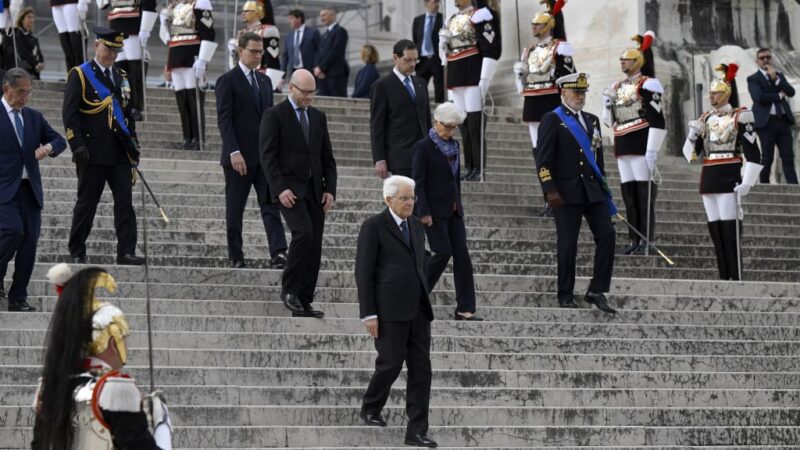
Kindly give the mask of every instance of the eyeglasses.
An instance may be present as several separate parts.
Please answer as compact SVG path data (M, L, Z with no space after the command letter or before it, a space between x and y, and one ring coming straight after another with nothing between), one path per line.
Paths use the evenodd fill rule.
M244 49L256 55L260 55L264 53L264 50L260 49L256 49L246 48Z
M451 132L455 130L460 126L458 125L450 125L437 121L445 130Z
M304 90L296 86L295 84L291 83L290 82L290 87L291 87L299 91L302 95L306 96L310 96L315 94L315 90Z
M766 55L762 56L759 56L758 59L761 60L771 60L772 58L772 56L770 55Z
M20 89L22 88L15 90L18 95L23 96L28 96L32 95L33 90Z
M396 197L399 201L404 203L409 201L416 202L417 200L417 196L400 196Z

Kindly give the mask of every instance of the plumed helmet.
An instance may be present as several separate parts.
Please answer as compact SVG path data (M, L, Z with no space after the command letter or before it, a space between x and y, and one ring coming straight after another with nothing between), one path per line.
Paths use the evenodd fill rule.
M711 82L709 92L719 92L727 94L729 97L729 103L734 107L739 107L738 89L736 85L736 77L739 67L736 62L731 61L731 62L719 64L714 69L718 77Z
M625 49L620 56L620 59L634 61L632 68L635 71L640 71L644 75L654 77L654 67L651 47L655 39L655 35L653 31L648 31L641 35L636 35L631 38L638 46Z

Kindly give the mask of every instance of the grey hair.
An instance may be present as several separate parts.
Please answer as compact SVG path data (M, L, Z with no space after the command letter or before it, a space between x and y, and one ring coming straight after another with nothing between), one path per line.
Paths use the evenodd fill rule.
M415 182L413 179L403 176L398 175L394 175L385 179L383 183L383 198L391 197L395 197L399 190L400 186L404 185L409 186L413 189L415 188Z
M447 102L439 105L434 111L433 115L435 120L441 123L449 125L462 124L466 117L466 113L452 103Z
M13 68L8 70L5 74L3 78L3 85L7 85L12 88L17 86L18 81L21 79L26 79L30 81L31 77L29 73L23 69L19 68Z

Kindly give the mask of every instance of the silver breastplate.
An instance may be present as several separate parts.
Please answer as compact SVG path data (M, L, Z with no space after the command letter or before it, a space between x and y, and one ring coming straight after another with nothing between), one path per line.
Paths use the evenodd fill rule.
M456 54L473 47L477 46L477 39L475 29L470 19L472 8L466 8L453 15L450 19L448 29L450 33L450 55Z
M184 2L182 1L171 4L167 11L167 17L169 32L172 39L185 35L197 35L194 10L194 5L192 1Z
M612 106L617 125L621 125L644 117L644 110L641 98L638 93L639 87L638 81L633 83L623 81L616 87L616 99Z
M712 113L706 118L702 135L704 142L704 148L707 156L716 153L728 153L735 152L736 148L736 141L738 133L738 126L736 120L736 110L725 113L718 114Z
M92 410L92 397L97 379L93 379L85 384L78 386L74 392L73 396L75 403L75 414L73 418L73 424L75 427L75 439L73 445L73 450L114 450L114 447L111 436L110 431L101 424L95 416Z
M523 77L524 89L533 90L553 87L555 80L553 79L554 69L554 51L559 42L550 40L551 42L541 43L531 47L527 51L523 66Z

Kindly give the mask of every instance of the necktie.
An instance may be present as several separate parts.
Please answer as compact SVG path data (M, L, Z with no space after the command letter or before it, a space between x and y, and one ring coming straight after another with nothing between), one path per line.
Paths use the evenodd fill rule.
M425 55L433 55L432 40L432 28L433 16L426 15L426 21L424 27L423 47L422 48Z
M299 113L299 120L301 128L303 132L304 137L308 145L310 139L310 129L308 120L305 113L306 109L297 107L296 111Z
M112 86L114 86L114 83L111 74L110 69L106 68L104 71L104 74L111 85Z
M261 109L260 100L259 89L255 74L255 70L250 70L250 81L251 87L255 102L257 111L260 113Z
M300 45L301 40L300 37L300 30L295 30L295 36L293 60L293 67L299 67L301 58Z
M404 82L405 86L409 93L413 101L417 100L416 99L415 91L414 90L411 83L411 79L409 76L405 76Z
M409 246L411 245L410 240L410 235L408 227L406 221L402 221L400 224L401 231L403 235L405 241Z
M19 143L20 143L21 148L23 144L24 126L22 120L20 116L20 110L14 109L13 111L15 123L15 127Z

